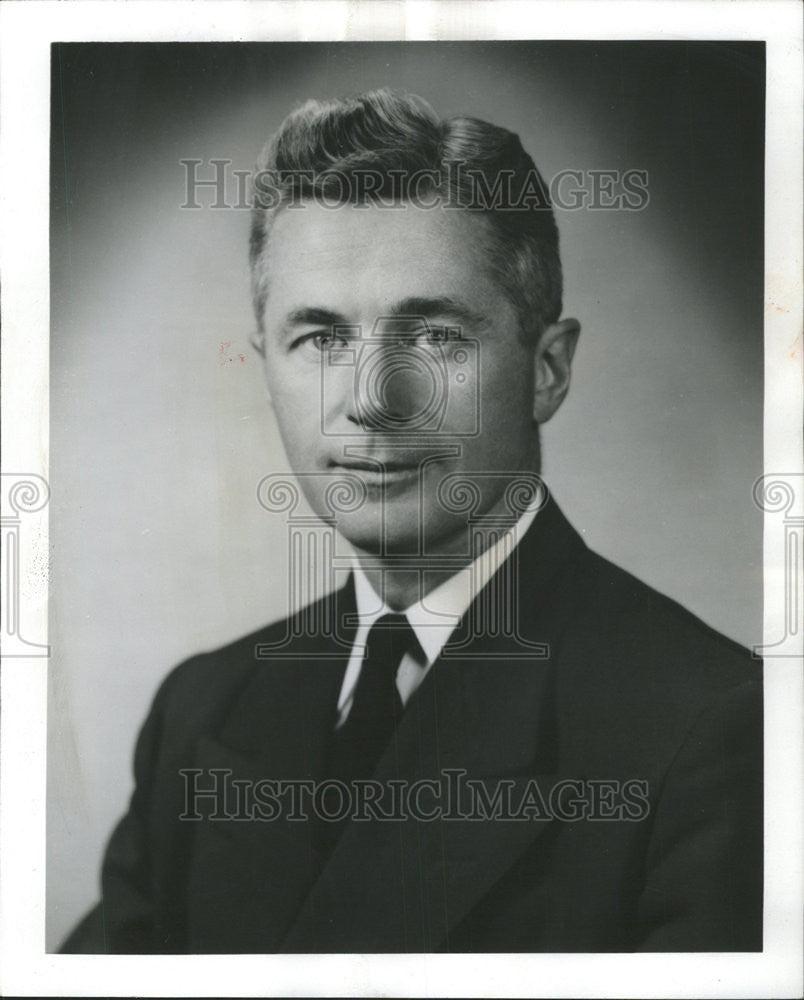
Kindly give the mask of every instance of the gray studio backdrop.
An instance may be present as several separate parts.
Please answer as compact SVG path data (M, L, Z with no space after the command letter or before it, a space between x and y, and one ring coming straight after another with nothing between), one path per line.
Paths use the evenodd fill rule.
M760 45L617 43L378 43L341 45L59 45L53 51L52 192L50 753L48 767L48 947L53 949L96 895L102 848L132 789L130 760L137 730L158 683L175 662L282 616L287 610L285 524L256 503L257 480L286 466L248 335L252 326L247 269L248 211L210 208L215 191L198 192L199 210L185 209L186 159L202 160L197 176L212 177L211 159L230 160L232 170L250 170L263 140L301 100L391 85L421 94L442 114L468 113L514 129L548 180L564 170L581 171L586 189L593 170L647 170L649 201L642 209L558 210L566 280L565 311L584 325L570 397L543 435L545 478L588 544L696 612L704 620L745 645L762 641L762 518L751 502L751 484L762 471L762 219L763 51ZM239 197L230 174L227 200Z

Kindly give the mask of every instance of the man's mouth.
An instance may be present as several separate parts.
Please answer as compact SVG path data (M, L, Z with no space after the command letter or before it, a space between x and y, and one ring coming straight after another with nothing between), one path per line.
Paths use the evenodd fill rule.
M331 470L356 474L368 487L379 486L389 487L398 484L405 484L417 481L420 473L421 461L405 461L398 458L377 459L347 458L339 461L329 462Z

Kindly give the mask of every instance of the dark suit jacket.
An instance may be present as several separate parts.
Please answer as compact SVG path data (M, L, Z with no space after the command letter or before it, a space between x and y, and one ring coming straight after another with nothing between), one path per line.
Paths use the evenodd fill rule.
M484 781L490 796L501 778L519 793L533 780L546 796L560 779L647 782L648 816L640 818L453 819L349 822L327 861L317 852L314 823L279 819L184 820L186 782L181 769L200 768L199 786L209 785L211 769L228 769L234 779L321 778L348 649L320 635L321 612L348 612L354 601L351 585L293 620L308 627L279 657L260 659L254 651L284 637L290 622L282 622L178 666L162 685L140 735L135 758L136 786L128 812L111 838L102 870L102 901L74 931L62 950L78 952L466 952L762 950L762 720L760 667L744 651L678 606L591 552L550 500L518 548L519 629L524 640L547 644L547 657L522 657L520 641L496 634L472 639L456 657L441 655L406 708L392 749L378 763L376 779L434 777L452 767ZM464 622L449 646L467 635Z

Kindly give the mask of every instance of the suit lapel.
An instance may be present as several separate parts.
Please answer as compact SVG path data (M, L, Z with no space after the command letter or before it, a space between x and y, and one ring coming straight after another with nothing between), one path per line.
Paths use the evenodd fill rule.
M188 889L189 949L199 952L269 952L276 949L321 869L322 860L313 846L311 824L289 821L284 814L278 819L253 819L253 800L239 799L233 781L261 782L294 779L314 781L321 777L327 740L333 725L338 694L348 658L341 641L312 633L292 642L292 660L279 653L261 663L216 738L204 737L197 746L195 767L200 770L199 788L210 788L216 781L224 783L229 794L225 805L230 817L217 821L207 817L194 828L193 860ZM330 598L340 621L355 612L352 583Z
M384 801L388 821L350 822L313 888L281 949L289 952L434 951L448 941L449 932L543 830L545 822L492 822L462 818L478 807L464 784L467 778L481 785L491 801L501 778L510 783L511 799L518 804L528 782L549 783L549 776L537 775L539 750L532 722L527 733L520 726L507 723L509 755L504 772L498 762L505 758L501 744L484 745L482 734L491 742L500 730L493 720L510 699L503 694L486 713L476 695L490 679L478 662L440 662L411 702L391 744L373 776L386 789L395 780L407 791L420 787L419 801L399 799L395 807ZM516 688L519 705L527 701L538 716L548 680L548 667L543 664L533 668L536 677L521 682L527 667L521 660L510 663L500 660L494 666L498 688ZM444 808L452 792L452 818L433 822L415 818L417 805L423 816L439 803ZM436 783L425 788L422 780Z
M447 784L469 779L483 786L491 803L495 793L508 794L515 809L526 792L546 798L559 776L555 773L558 749L553 691L559 645L572 605L574 567L585 548L550 500L517 550L516 593L510 595L517 609L516 628L506 634L478 627L489 594L480 593L408 706L391 744L378 765L374 778L385 786L392 779L410 785L422 779L439 781L440 806L447 809ZM429 951L449 948L449 934L549 825L549 817L509 821L459 817L472 809L472 795L454 806L452 817L430 821L416 818L349 823L280 948L286 952ZM420 803L425 812L435 805L433 789L422 787Z

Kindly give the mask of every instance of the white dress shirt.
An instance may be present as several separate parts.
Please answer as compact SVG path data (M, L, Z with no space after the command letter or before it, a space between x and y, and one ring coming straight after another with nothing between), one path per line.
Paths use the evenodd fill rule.
M418 639L420 650L404 654L395 682L404 706L422 682L452 633L475 598L519 543L534 519L538 508L528 508L511 529L469 564L403 612ZM359 623L349 662L343 679L338 705L337 729L344 723L351 709L363 661L367 636L373 624L383 615L393 611L376 593L356 559L353 571Z

